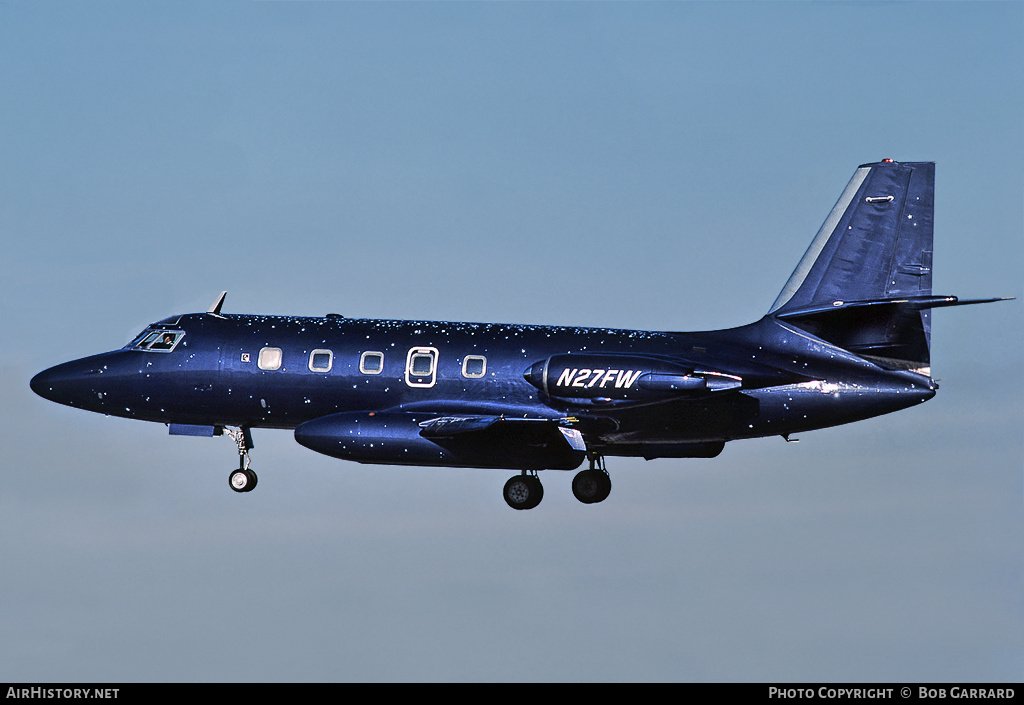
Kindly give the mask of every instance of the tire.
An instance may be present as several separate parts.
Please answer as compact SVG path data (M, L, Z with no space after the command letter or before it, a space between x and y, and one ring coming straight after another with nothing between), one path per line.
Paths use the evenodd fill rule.
M531 484L533 493L533 498L528 508L537 507L543 498L544 494L543 486L537 476L526 476L527 481Z
M249 471L237 469L231 472L229 476L229 485L232 490L239 493L248 492L255 486L256 482L255 475Z
M509 479L504 486L503 495L507 504L514 509L520 510L531 509L539 504L543 496L543 488L538 478L526 475L517 475Z
M598 470L597 472L599 487L599 495L595 502L600 502L605 500L609 496L611 488L611 480L607 472Z
M574 496L581 502L585 504L597 503L606 499L610 492L611 486L610 478L606 473L599 470L585 470L580 472L573 478L572 489Z

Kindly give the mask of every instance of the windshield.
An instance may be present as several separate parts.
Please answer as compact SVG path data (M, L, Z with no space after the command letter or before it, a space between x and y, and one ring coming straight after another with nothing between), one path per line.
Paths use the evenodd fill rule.
M173 350L184 335L184 331L177 330L155 329L147 329L134 340L130 345L130 349L154 352L169 352Z

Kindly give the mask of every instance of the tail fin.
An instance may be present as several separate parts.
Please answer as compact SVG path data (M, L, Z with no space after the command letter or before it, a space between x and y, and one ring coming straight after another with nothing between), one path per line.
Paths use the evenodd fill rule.
M837 301L866 301L930 295L934 199L934 163L898 163L888 160L859 167L770 311L775 314L832 305Z
M930 307L941 304L931 296L934 195L934 162L900 163L888 160L859 167L768 314L786 320L834 344L891 366L906 369L917 369L927 374L930 358ZM940 300L948 305L948 296Z
M934 162L898 163L888 160L859 167L768 314L793 324L822 339L893 369L910 369L930 376L930 308L986 302L1002 299L959 301L955 296L932 297L932 261L934 197Z

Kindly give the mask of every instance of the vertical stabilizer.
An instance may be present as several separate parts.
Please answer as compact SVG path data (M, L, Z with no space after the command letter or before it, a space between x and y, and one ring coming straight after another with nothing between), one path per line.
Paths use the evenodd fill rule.
M769 312L777 313L828 305L836 301L862 301L930 295L934 199L934 163L908 163L881 162L860 166Z
M888 160L859 167L772 307L769 314L794 323L842 347L907 368L926 368L929 361L930 309L913 304L931 297L934 196L934 162L898 163Z

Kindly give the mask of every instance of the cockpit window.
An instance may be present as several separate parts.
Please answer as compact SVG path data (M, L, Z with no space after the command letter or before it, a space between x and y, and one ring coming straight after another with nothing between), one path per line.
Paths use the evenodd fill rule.
M149 330L144 333L131 345L131 349L153 352L169 352L175 348L178 343L184 336L184 331L176 330Z

